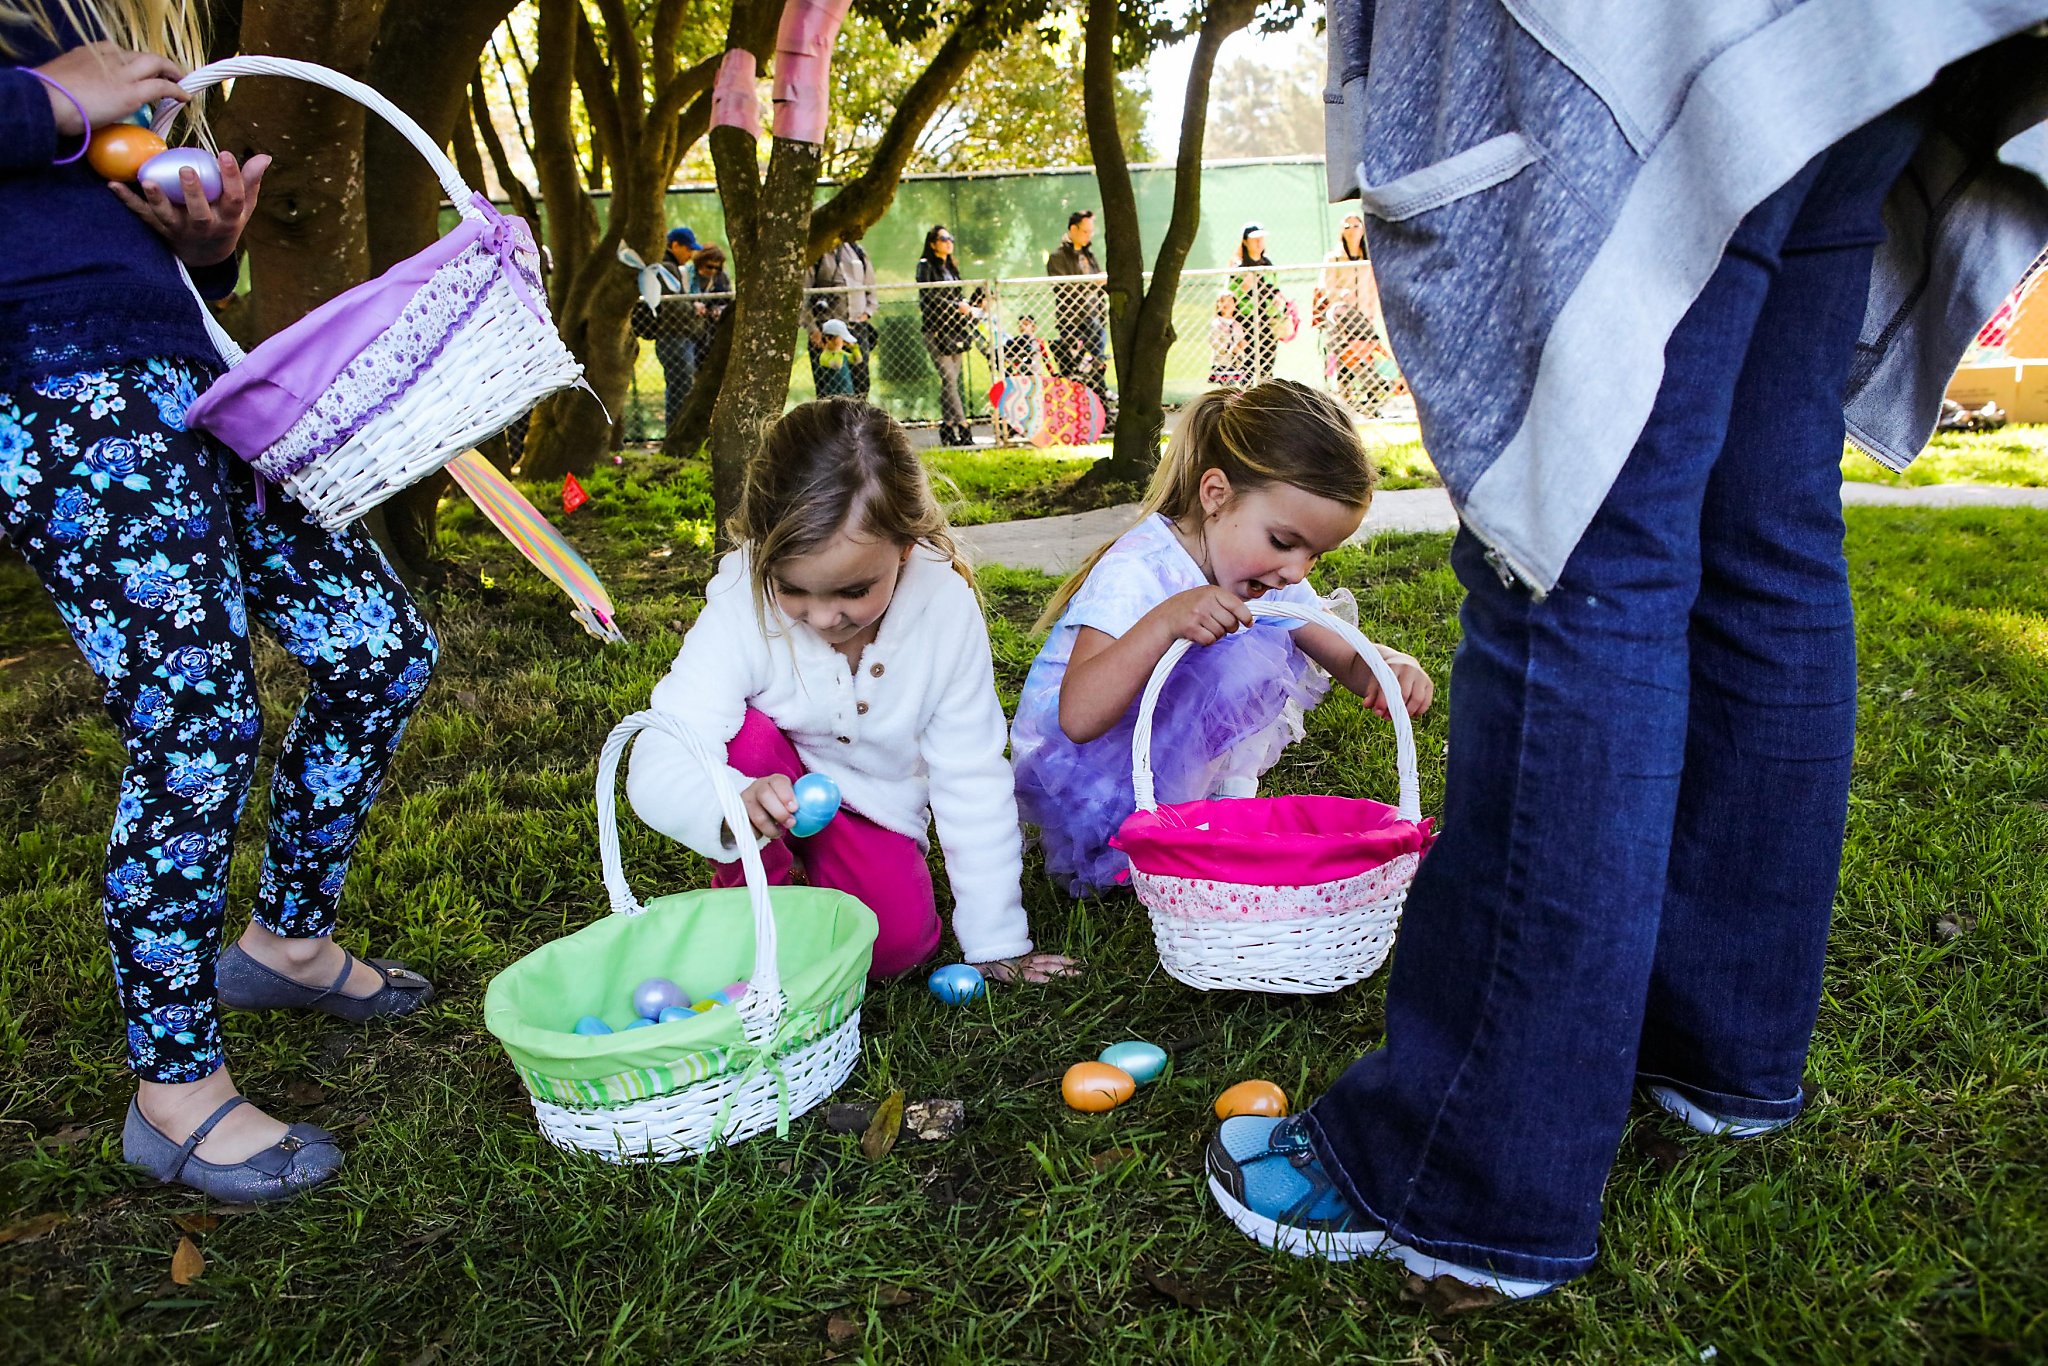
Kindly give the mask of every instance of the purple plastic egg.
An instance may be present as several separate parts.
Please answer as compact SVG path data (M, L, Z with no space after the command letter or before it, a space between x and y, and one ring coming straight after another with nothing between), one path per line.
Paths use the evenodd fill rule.
M667 979L655 978L644 981L634 989L632 1002L635 1013L643 1018L658 1019L664 1010L689 1005L689 998L677 984Z
M222 185L218 163L213 155L200 148L180 147L161 152L144 163L137 173L137 180L144 185L156 185L172 203L185 203L181 177L182 170L191 169L197 174L205 198L211 202L220 196Z

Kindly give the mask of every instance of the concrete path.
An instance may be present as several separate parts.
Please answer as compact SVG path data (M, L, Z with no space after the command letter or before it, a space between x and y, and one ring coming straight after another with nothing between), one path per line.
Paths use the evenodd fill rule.
M1085 513L959 528L954 533L975 561L1061 574L1071 571L1099 546L1125 531L1135 519L1135 504ZM1844 504L1929 507L2024 506L2048 509L2048 490L1978 485L1938 485L1904 488L1848 481L1843 486ZM1447 494L1441 488L1384 491L1375 496L1369 514L1352 541L1360 541L1385 532L1442 532L1454 530L1457 523Z

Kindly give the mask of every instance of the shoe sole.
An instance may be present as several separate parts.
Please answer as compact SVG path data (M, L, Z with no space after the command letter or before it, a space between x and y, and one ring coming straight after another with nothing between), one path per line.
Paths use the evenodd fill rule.
M1218 1206L1239 1230L1261 1245L1299 1257L1316 1258L1335 1263L1370 1257L1393 1260L1427 1281L1444 1275L1497 1293L1512 1301L1540 1296L1556 1288L1554 1283L1489 1277L1465 1267L1442 1261L1392 1239L1385 1231L1345 1233L1283 1225L1250 1209L1234 1197L1213 1174L1209 1179L1209 1189Z
M1382 1230L1348 1233L1283 1225L1252 1210L1229 1192L1217 1177L1211 1175L1208 1183L1210 1192L1219 1207L1239 1230L1261 1245L1300 1257L1342 1262L1378 1253L1388 1241L1388 1235Z

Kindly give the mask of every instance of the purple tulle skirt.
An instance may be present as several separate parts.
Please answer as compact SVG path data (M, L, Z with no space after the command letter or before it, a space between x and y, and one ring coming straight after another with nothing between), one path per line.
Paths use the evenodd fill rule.
M1330 680L1297 648L1284 626L1262 623L1212 645L1189 650L1170 677L1155 709L1151 753L1156 798L1161 804L1194 800L1251 787L1300 733L1300 713L1322 699ZM1065 663L1041 655L1026 684L1011 738L1020 815L1038 828L1048 872L1075 897L1125 882L1129 860L1107 842L1136 807L1132 775L1132 741L1138 703L1104 736L1076 746L1058 726L1059 680L1040 677L1041 669L1064 676Z

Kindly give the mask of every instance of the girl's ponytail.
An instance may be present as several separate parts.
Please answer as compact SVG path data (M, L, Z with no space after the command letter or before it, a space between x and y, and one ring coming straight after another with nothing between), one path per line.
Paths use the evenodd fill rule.
M1369 505L1376 475L1349 411L1331 396L1291 380L1275 379L1246 390L1213 389L1187 404L1149 483L1134 526L1159 513L1177 521L1200 509L1200 482L1207 469L1221 468L1237 494L1282 482L1363 510ZM1039 633L1051 629L1115 540L1098 548L1056 591L1032 628Z

